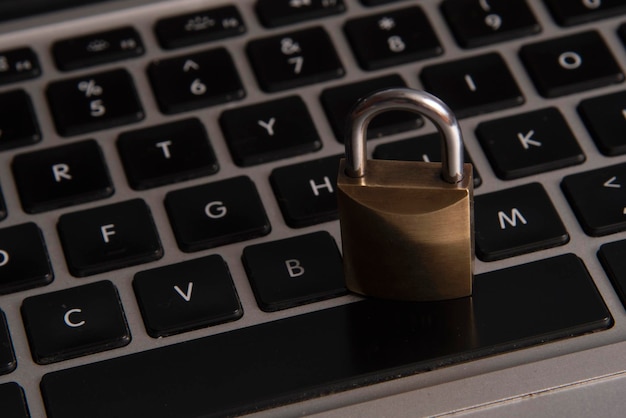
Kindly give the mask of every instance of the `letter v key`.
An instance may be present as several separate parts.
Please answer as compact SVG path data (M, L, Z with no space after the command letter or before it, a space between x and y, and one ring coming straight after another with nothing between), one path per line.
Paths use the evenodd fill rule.
M193 282L189 282L187 286L187 290L188 291L184 292L180 289L178 285L173 286L175 290L186 302L190 302L192 294L193 284Z

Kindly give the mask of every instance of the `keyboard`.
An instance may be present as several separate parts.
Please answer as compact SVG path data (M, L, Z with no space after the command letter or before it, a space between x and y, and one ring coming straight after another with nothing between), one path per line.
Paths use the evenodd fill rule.
M38 5L31 10L0 6L0 135L0 407L2 417L61 417L350 416L547 415L588 416L591 404L595 415L620 417L626 369L626 89L626 6L622 0L241 0L115 1ZM403 86L426 90L444 100L458 116L463 131L467 161L474 163L475 275L472 297L439 302L417 303L376 300L350 293L344 285L336 194L337 168L344 151L344 123L354 102L371 91ZM440 137L431 121L398 111L382 114L369 125L367 146L370 158L440 162Z

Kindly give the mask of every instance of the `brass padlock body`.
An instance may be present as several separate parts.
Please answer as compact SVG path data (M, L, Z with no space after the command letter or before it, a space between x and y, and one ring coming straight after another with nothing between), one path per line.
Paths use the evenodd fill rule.
M430 301L464 297L472 294L474 253L473 220L473 184L471 164L463 164L463 180L454 184L442 181L442 167L440 163L376 160L367 160L367 173L362 177L346 176L346 160L341 160L337 185L341 224L341 231L346 285L351 291L370 296L397 300Z

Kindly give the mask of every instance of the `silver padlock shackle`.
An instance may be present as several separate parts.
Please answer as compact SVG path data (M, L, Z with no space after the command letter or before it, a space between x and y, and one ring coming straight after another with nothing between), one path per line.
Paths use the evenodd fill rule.
M450 108L442 101L429 93L408 88L392 88L379 91L363 99L354 107L348 121L346 141L346 174L351 177L358 178L365 175L367 157L366 140L366 134L369 123L376 116L384 112L395 110L405 110L422 115L434 123L443 139L442 144L442 176L445 181L454 184L460 182L463 178L463 143L461 130L457 120Z

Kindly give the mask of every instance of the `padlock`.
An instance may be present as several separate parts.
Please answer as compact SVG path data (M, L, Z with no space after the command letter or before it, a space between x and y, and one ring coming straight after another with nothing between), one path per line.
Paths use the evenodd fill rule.
M346 158L341 160L338 176L337 191L346 284L348 289L363 295L386 299L416 301L432 301L464 297L472 294L474 258L472 165L463 162L463 143L461 130L453 113L441 100L426 92L405 88L394 88L377 92L363 99L354 107L348 121L346 140ZM377 115L390 110L404 110L419 114L433 122L442 137L442 163L410 161L367 160L366 133L369 122Z

